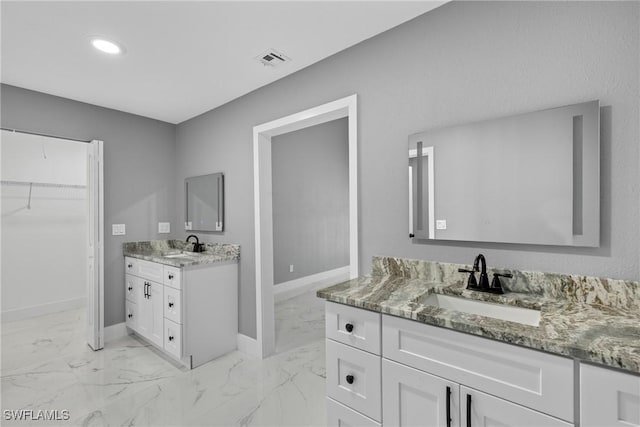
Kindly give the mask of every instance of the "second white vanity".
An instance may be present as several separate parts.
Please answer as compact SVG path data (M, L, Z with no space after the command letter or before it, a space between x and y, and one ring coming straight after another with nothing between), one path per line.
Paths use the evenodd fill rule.
M125 322L130 331L141 337L172 358L189 368L194 368L237 348L237 303L239 246L235 245L207 245L203 253L191 253L185 250L180 240L125 243L125 291L126 297Z

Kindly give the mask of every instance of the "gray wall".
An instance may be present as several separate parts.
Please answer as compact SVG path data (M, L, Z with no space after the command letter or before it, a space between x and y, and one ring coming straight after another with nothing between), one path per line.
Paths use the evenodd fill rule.
M635 2L453 2L216 109L178 125L177 134L177 185L187 176L224 170L226 177L226 231L221 235L210 235L207 240L239 243L242 247L240 278L240 332L256 337L255 296L252 137L253 126L355 93L358 93L359 171L359 219L360 272L368 272L372 255L387 255L452 262L470 263L479 251L488 256L489 265L639 280L640 241L638 116L639 64L639 4ZM602 205L601 247L594 249L549 247L529 245L447 242L412 244L407 235L408 198L407 185L407 136L423 130L547 108L600 98L603 107L601 165ZM182 185L178 185L177 204L184 200ZM184 212L178 211L178 221L183 221Z
M348 118L343 118L272 138L272 182L274 281L276 284L349 265ZM294 272L289 272L289 264L294 265Z
M167 221L172 223L172 230L176 229L175 214L175 125L134 115L6 85L1 85L2 127L84 140L99 139L104 141L105 219L105 326L124 322L124 265L122 247L122 242L166 238L168 234L157 234L157 221ZM126 236L111 236L112 223L125 223L127 232Z

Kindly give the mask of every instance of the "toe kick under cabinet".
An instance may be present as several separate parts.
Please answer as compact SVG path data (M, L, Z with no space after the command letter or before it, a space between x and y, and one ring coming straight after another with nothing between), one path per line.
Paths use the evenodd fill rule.
M151 343L166 354L190 368L198 366L235 349L237 341L237 261L192 266L180 268L130 257L125 257L125 323L130 330Z
M432 426L453 427L498 425L503 426L569 427L574 425L574 361L570 359L408 320L335 303L326 302L326 361L327 417L328 425L405 426Z

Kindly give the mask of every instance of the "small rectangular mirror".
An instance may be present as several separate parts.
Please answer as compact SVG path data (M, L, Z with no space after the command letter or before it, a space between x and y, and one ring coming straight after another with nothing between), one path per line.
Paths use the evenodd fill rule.
M222 172L212 174L187 178L185 180L186 203L185 230L202 231L224 231L224 176Z
M557 108L421 132L410 136L408 156L409 176L409 235L418 239L424 239L595 247L599 245L600 224L599 159L599 101L592 101Z

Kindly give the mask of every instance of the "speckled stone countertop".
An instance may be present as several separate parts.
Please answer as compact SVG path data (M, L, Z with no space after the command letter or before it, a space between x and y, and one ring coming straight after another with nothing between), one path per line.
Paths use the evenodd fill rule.
M317 291L317 296L332 301L468 333L509 343L640 373L640 283L636 282L581 276L499 269L489 269L489 278L493 272L514 274L514 278L501 280L506 294L498 295L466 290L465 286L468 274L457 272L458 268L471 268L465 265L382 257L374 257L372 274ZM541 320L537 327L435 307L421 302L429 295L435 293L541 310Z
M206 243L204 252L198 253L192 252L193 247L191 243L187 243L182 240L153 240L155 241L128 242L123 244L123 254L127 256L163 264L176 267L185 267L231 261L238 261L240 257L240 246L235 244L228 244Z

